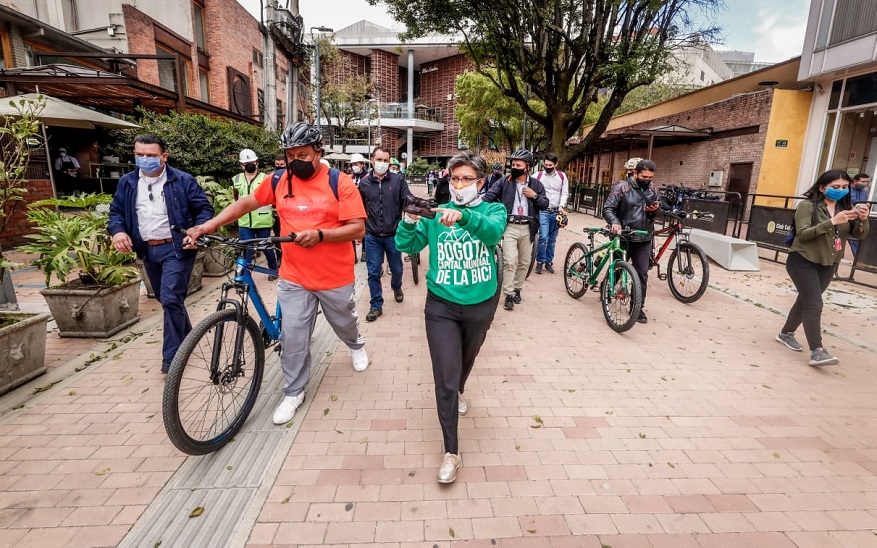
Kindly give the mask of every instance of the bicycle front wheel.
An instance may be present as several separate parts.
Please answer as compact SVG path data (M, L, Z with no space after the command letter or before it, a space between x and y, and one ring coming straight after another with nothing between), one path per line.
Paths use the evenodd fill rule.
M531 255L529 264L525 279L529 278L534 268L537 256L538 248L538 235L534 239L531 251Z
M641 282L636 271L629 263L619 260L610 265L611 271L614 275L614 283L609 283L610 277L608 272L602 281L600 289L602 309L606 320L610 327L617 332L625 332L634 326L642 308L642 295Z
M262 380L264 364L264 347L258 326L252 317L247 316L243 327L237 323L235 309L224 309L213 313L198 324L183 341L170 367L164 391L162 408L165 427L171 441L180 451L192 455L202 455L216 451L228 443L244 424L255 403ZM238 354L239 367L235 367L236 341L239 331L242 340Z
M588 288L588 278L589 274L587 266L586 249L582 243L576 242L569 249L566 256L564 266L564 280L566 289L569 295L577 299L583 296Z
M683 242L670 254L667 270L667 279L671 292L676 299L684 303L693 303L703 296L708 286L709 278L709 262L703 250L695 244L690 242Z
M419 271L420 261L420 257L419 253L410 255L410 265L412 272L413 281L415 285L419 284L420 276Z

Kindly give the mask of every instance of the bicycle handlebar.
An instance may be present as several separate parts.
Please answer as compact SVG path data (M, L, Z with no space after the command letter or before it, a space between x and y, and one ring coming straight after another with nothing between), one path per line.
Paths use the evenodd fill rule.
M629 228L622 229L620 233L616 234L606 227L601 227L597 228L593 227L586 227L584 230L585 233L594 234L599 233L603 235L611 237L620 236L643 235L648 235L649 231L628 229Z
M267 247L270 245L293 242L297 236L294 232L288 236L259 238L248 239L226 238L211 234L206 234L201 236L194 242L197 247L201 248L208 247L213 243L239 248L251 248ZM182 235L186 235L187 231L177 226L171 226L172 231Z

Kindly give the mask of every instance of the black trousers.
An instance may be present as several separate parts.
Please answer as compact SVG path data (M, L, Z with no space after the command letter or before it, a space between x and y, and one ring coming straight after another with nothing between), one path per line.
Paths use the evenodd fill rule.
M797 298L790 311L787 319L782 329L783 334L793 332L803 323L804 330L810 350L822 347L821 326L821 315L823 308L823 302L822 295L831 282L834 270L834 265L822 265L809 261L796 252L792 252L787 255L786 269L798 292Z
M493 297L484 302L472 305L463 305L446 301L428 291L425 307L426 334L432 362L438 418L442 429L445 452L459 454L458 441L458 393L464 392L466 382L472 370L476 358L485 339L495 314L497 302Z
M622 248L627 252L627 259L638 273L642 288L643 306L645 303L648 281L648 274L652 249L653 241L651 240L643 242L633 242L622 239Z

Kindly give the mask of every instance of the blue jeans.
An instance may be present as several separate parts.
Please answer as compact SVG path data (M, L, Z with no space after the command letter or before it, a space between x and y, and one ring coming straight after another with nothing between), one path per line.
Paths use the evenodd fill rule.
M540 211L540 221L539 236L536 261L542 263L549 263L553 262L556 241L559 230L556 219L558 212Z
M172 242L153 246L147 246L144 265L148 277L151 283L156 300L161 304L163 311L163 337L162 354L163 370L171 363L182 341L192 328L184 303L188 288L188 282L194 266L196 252L183 252L182 257L178 259Z
M370 303L370 309L382 309L384 301L382 295L381 274L384 257L386 254L391 273L391 288L395 290L401 289L403 268L402 255L396 248L394 236L381 237L370 234L366 234L364 241L365 246L368 277L368 284L371 298Z
M271 227L261 228L255 228L239 227L239 234L241 239L267 238L271 236ZM277 271L278 265L274 249L272 248L267 248L264 252L269 268ZM246 256L246 260L249 261L252 259L252 250L248 250Z

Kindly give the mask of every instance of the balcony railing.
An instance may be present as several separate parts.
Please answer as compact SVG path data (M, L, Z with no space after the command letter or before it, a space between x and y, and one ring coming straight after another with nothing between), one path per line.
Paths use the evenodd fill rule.
M385 103L381 104L380 113L381 118L405 119L409 119L408 108L408 103ZM414 108L414 118L425 121L443 123L442 110L440 107L431 107L421 104L416 104Z

